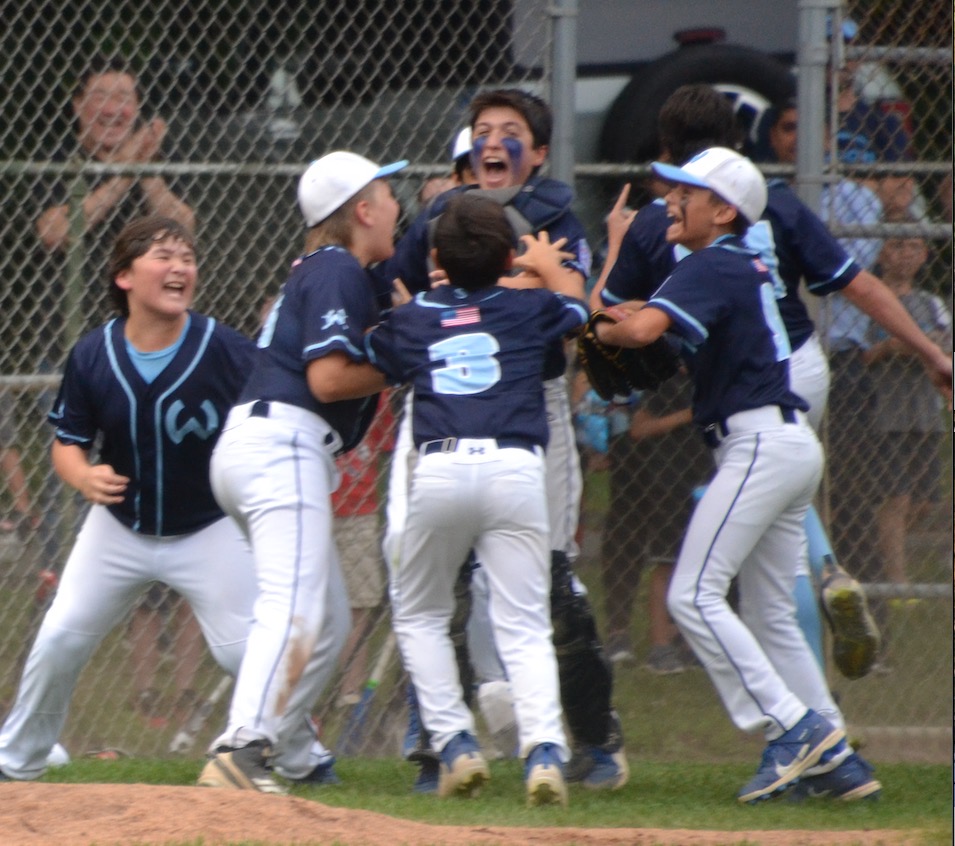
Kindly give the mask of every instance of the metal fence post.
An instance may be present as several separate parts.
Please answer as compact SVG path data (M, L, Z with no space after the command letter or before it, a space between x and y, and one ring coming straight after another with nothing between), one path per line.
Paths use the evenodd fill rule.
M797 110L800 117L797 132L796 191L804 202L817 213L821 210L821 198L824 181L824 127L820 121L808 118L827 114L826 77L829 54L827 34L827 20L840 7L840 0L799 0L799 33L797 63Z
M575 160L574 137L575 93L577 46L577 0L555 0L548 11L552 18L553 33L552 48L552 75L550 100L554 115L553 133L550 154L550 173L555 178L573 186Z

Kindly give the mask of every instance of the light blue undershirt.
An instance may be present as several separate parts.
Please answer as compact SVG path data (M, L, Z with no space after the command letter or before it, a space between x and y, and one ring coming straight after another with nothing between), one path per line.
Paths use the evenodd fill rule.
M182 332L176 342L170 346L161 350L144 352L137 349L125 338L125 346L130 359L144 380L149 384L157 378L170 362L181 347L191 322L191 316L187 315L187 320Z

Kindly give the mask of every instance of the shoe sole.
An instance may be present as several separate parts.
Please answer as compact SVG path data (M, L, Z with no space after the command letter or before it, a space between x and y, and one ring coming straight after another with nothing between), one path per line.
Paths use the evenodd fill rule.
M874 801L880 799L882 787L880 782L874 779L837 795L831 791L821 791L817 793L800 793L798 786L789 797L792 802L816 801L827 799L833 801L848 802L862 800Z
M272 779L251 779L234 764L229 755L218 755L206 763L197 782L198 786L224 789L245 790L251 790L262 793L276 795L286 795L288 791Z
M833 797L836 801L855 801L865 799L875 800L880 797L882 786L880 782L875 779L851 790Z
M828 620L833 632L833 660L840 672L848 679L857 679L866 675L874 666L880 647L880 638L877 627L866 606L865 598L858 587L843 587L823 594Z
M554 804L567 805L567 787L557 767L535 767L528 779L527 786L527 807L536 807Z
M808 752L805 758L791 765L785 776L779 778L774 782L766 787L738 796L738 802L747 804L772 798L773 796L781 793L796 782L805 771L816 764L824 753L839 743L845 736L845 730L837 727L824 739Z
M449 770L442 765L437 791L440 798L447 798L453 796L465 798L473 798L478 796L483 785L489 781L490 774L485 761L479 757L460 756L455 762L453 770Z

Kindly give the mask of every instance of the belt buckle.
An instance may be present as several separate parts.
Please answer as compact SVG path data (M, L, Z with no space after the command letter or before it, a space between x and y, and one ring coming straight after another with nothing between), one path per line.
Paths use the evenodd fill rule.
M428 441L421 445L421 449L424 454L439 453L446 454L454 452L457 450L458 437L448 437L443 439L436 439Z
M716 448L722 440L719 433L719 423L715 422L702 427L702 436L705 443L712 448Z

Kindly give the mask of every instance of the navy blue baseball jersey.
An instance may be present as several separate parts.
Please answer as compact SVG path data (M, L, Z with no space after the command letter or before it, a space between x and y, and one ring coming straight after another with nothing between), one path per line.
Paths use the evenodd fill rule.
M648 300L672 270L676 263L687 252L665 241L665 233L669 223L665 202L660 198L641 208L625 233L618 256L601 295L605 304L611 305L630 300Z
M312 394L303 375L309 362L335 352L342 352L358 363L366 360L363 342L364 332L379 321L380 316L373 279L349 251L339 246L326 246L297 260L266 320L258 340L259 352L253 371L239 401L276 401L301 407L322 417L341 437L345 452L359 443L372 419L377 405L377 396L323 404Z
M800 280L804 278L809 291L820 297L843 289L863 269L845 251L819 218L795 194L783 180L773 179L768 182L768 201L764 217L747 231L745 245L757 251L771 275L779 302L779 310L793 349L799 349L815 328L799 293ZM623 239L618 260L608 276L605 288L601 294L603 302L609 305L633 299L647 300L678 262L689 251L666 243L665 234L669 222L662 204L653 203L641 210Z
M448 285L417 295L365 338L369 359L395 382L411 382L414 392L412 427L414 444L448 437L513 439L544 447L549 439L542 384L545 357L555 341L584 324L589 313L583 302L544 290L516 290L495 286L471 292Z
M586 280L591 271L592 257L583 225L570 209L574 194L570 187L556 180L533 177L522 187L506 205L512 207L527 221L529 235L546 230L552 242L563 237L568 238L563 250L574 254L574 259L564 261L563 265L580 272ZM430 286L428 260L431 248L430 235L431 222L442 214L451 198L464 191L479 190L473 185L459 188L441 194L414 219L405 235L398 242L394 255L388 260L375 267L374 272L381 275L389 283L399 277L411 293L426 291Z
M563 265L582 274L585 280L591 273L592 255L583 226L570 208L573 198L572 188L557 180L531 177L504 207L511 207L527 225L518 232L513 218L508 216L516 236L547 231L551 241L568 238L563 250L574 254L574 258L563 261ZM430 254L432 222L442 213L451 199L462 191L479 190L472 185L452 190L438 196L412 223L405 235L399 240L393 257L375 268L374 272L390 285L391 280L399 277L411 293L424 292L430 287L428 258ZM561 377L567 367L562 345L556 344L547 359L545 379ZM488 196L494 197L494 192L487 192Z
M704 428L738 412L768 405L808 411L808 404L789 389L788 359L792 349L780 317L771 276L758 254L734 236L723 236L707 248L691 253L677 264L672 273L649 300L648 305L663 310L674 321L670 331L684 339L684 354L694 381L693 417L696 424Z
M70 353L56 402L49 418L61 443L92 449L98 435L102 435L99 462L111 465L116 472L131 479L122 502L107 507L120 522L137 532L148 535L172 536L196 531L224 516L213 496L208 477L209 459L229 410L237 399L256 352L253 342L207 316L192 312L180 346L170 362L150 383L145 380L129 356L124 335L126 319L115 319L81 338Z

